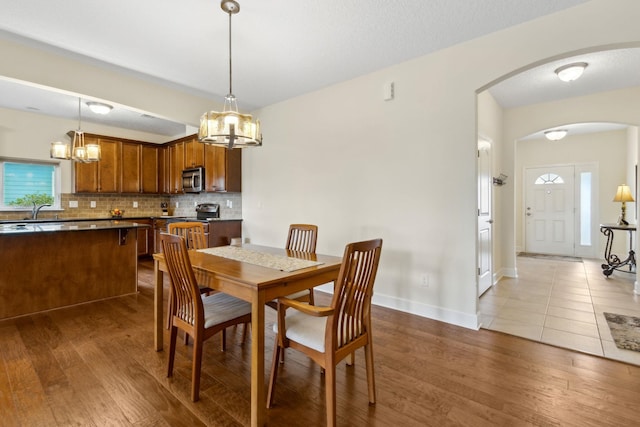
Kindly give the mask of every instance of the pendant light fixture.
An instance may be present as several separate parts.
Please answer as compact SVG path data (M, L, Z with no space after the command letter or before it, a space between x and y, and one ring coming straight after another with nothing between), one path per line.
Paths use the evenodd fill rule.
M101 147L97 144L85 144L84 132L81 129L81 98L78 98L78 129L74 131L72 147L63 142L53 142L51 145L50 157L56 159L67 160L72 159L76 161L86 163L99 161L101 157Z
M201 116L198 138L200 142L231 149L262 145L262 138L259 121L253 122L250 114L240 114L238 111L236 98L232 90L232 60L231 27L232 15L237 14L241 8L236 0L221 0L221 9L229 15L229 93L225 96L223 112L210 111L205 113Z

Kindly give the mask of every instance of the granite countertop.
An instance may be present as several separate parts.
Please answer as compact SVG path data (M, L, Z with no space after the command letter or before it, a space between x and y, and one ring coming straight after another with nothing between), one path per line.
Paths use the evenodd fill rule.
M42 233L66 231L87 231L117 229L142 228L149 228L149 224L140 224L132 221L112 220L105 220L79 221L69 221L39 222L33 221L13 222L9 223L7 222L0 224L0 235L15 234L38 233Z
M7 220L0 220L0 226L7 224L26 224L31 225L35 224L56 223L79 222L91 222L116 220L121 221L132 221L145 219L148 220L167 220L174 219L195 220L195 217L179 216L147 216L141 215L139 216L127 216L120 218L75 218L59 219L45 218L34 220L29 219L21 220L17 219ZM211 222L216 221L241 221L241 218L211 218L207 220Z

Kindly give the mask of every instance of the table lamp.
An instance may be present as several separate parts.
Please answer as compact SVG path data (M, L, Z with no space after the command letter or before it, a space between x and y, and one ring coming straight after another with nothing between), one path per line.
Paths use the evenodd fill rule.
M634 202L634 199L631 194L630 188L625 184L618 186L616 194L613 200L615 202L622 202L621 210L621 214L618 221L618 225L629 225L625 218L626 208L626 202Z

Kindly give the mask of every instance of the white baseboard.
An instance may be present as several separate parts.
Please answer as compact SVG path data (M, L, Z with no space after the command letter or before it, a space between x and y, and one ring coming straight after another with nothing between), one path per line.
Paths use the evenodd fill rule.
M470 329L479 330L480 326L480 320L477 314L472 315L422 303L384 295L374 294L372 304L439 321ZM333 294L333 284L327 284L314 288L317 291Z

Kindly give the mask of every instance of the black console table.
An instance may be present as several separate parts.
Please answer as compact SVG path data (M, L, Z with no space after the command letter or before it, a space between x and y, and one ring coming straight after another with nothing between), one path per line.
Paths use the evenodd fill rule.
M606 263L601 265L603 273L606 277L610 276L615 269L626 273L635 273L636 264L635 253L633 249L633 234L636 230L636 225L605 224L600 224L600 230L607 238L605 250L605 259ZM614 230L627 231L629 234L629 251L626 259L622 260L618 255L611 253L612 246L614 238Z

